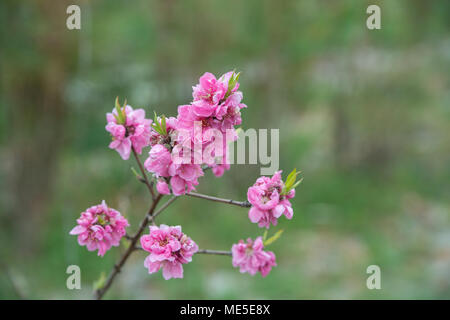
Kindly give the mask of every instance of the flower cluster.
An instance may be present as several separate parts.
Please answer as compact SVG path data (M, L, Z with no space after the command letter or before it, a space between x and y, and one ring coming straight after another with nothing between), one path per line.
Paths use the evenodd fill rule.
M281 170L275 173L271 178L263 176L257 179L255 184L249 188L247 193L248 201L253 205L249 211L249 219L254 223L258 223L258 227L264 227L269 228L270 224L277 225L277 220L281 215L285 215L287 219L292 219L293 215L293 210L289 200L295 196L295 190L292 182L292 174L288 177L289 185L284 183L281 178ZM296 175L294 169L294 181Z
M157 272L162 268L163 277L167 280L173 278L183 278L183 265L191 261L193 256L198 250L197 244L183 233L180 226L173 227L162 224L160 227L154 226L150 226L150 233L141 237L140 240L142 248L151 254L145 259L144 266L148 269L149 273L153 273Z
M228 156L228 143L237 140L236 126L241 124L241 109L246 108L245 104L241 103L243 95L239 88L239 74L232 71L217 78L212 73L206 73L201 76L198 84L193 87L193 101L189 104L179 106L177 117L154 116L153 120L146 118L144 109L134 109L125 102L122 107L116 98L114 110L106 115L107 122L106 130L113 136L109 148L116 150L124 160L129 159L131 152L141 154L144 148L150 146L148 157L143 164L137 159L143 176L146 170L152 173L158 193L162 195L171 193L177 196L189 193L199 184L198 179L204 175L203 166L210 167L215 176L221 177L230 167ZM128 248L124 256L125 261L134 249L139 236L142 249L150 253L143 262L149 273L154 273L162 269L163 279L183 278L183 265L192 261L192 256L199 251L197 244L182 232L181 226L168 226L163 224L149 227L149 234L141 236L142 231L148 220L143 220L141 227L132 241L133 246ZM287 177L283 182L280 170L271 177L262 176L248 189L247 196L251 206L248 214L250 221L268 229L271 225L277 225L277 219L283 215L292 220L293 211L290 201L295 195L295 188L301 181L296 182L297 173L295 169ZM78 243L91 251L98 250L98 255L102 256L113 246L118 246L129 225L127 220L117 211L107 206L104 200L100 205L93 206L81 214L70 234L78 236ZM264 247L274 242L281 236L281 230L266 240L267 230L264 236L240 241L231 247L232 265L239 268L241 273L248 273L254 275L259 272L264 278L276 264L276 258L273 252L264 250ZM143 180L150 189L154 202L149 215L153 214L160 197L155 200L153 188L146 176ZM200 253L225 254L212 250L201 250ZM221 203L229 200L216 198ZM207 199L212 197L196 194Z
M73 228L70 232L71 235L78 235L78 243L82 246L86 245L87 249L90 251L98 250L98 255L102 256L113 246L118 246L122 237L126 234L125 228L129 226L128 222L117 210L108 207L104 200L101 204L90 207L84 212L82 212L80 217L77 221L78 225Z
M276 266L275 257L274 253L270 251L264 251L264 246L263 242L262 237L257 237L254 241L250 238L247 239L247 242L240 240L238 244L234 244L232 247L232 263L234 267L239 267L241 273L248 273L254 276L258 271L264 277L270 272L273 266Z
M212 73L206 73L200 77L199 84L193 87L193 101L188 105L183 105L178 107L178 116L179 128L188 132L191 137L194 144L202 146L202 155L204 155L204 163L212 167L213 173L217 176L221 176L225 170L229 170L229 163L227 157L227 143L237 140L237 135L235 129L235 125L240 125L242 121L240 110L247 107L241 101L243 97L242 91L238 91L239 85L238 80L240 74L232 71L223 75L217 79ZM210 151L205 158L205 152L209 146ZM211 144L215 144L213 149Z
M132 147L139 154L141 154L143 148L149 145L151 133L150 128L152 121L145 118L145 111L142 109L133 110L132 107L126 104L122 107L118 104L118 100L116 98L116 106L111 113L107 113L106 117L107 121L106 129L111 135L113 140L108 147L116 150L124 160L128 160Z
M172 117L167 119L163 116L162 118L155 118L154 125L152 129L151 143L152 147L149 153L149 156L145 162L144 167L158 178L157 187L157 191L162 194L170 194L169 183L174 195L181 195L194 189L198 182L198 178L203 175L203 170L199 164L194 164L190 154L188 161L181 162L175 160L183 158L178 154L182 148L182 140L179 135L177 129L178 120Z
M193 191L198 183L198 178L203 176L202 163L212 167L212 172L217 176L222 176L230 167L227 157L227 143L235 140L237 136L233 126L241 124L240 109L247 106L241 103L242 93L237 90L239 86L238 80L239 74L229 72L218 79L210 73L205 73L200 79L199 84L193 87L193 102L188 105L179 106L177 118L155 118L153 122L150 143L152 147L144 165L147 170L155 175L157 179L157 191L162 194L168 194L172 191L173 195L181 195Z

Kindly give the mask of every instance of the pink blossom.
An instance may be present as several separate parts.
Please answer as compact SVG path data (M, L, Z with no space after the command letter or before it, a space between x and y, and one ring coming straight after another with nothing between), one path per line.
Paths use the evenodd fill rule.
M263 242L262 237L257 237L254 242L251 238L248 238L246 243L241 239L238 244L234 244L232 247L232 263L234 267L239 267L241 273L249 273L253 275L260 272L263 277L267 276L273 266L276 266L275 257L274 253L270 251L264 251L264 246Z
M157 191L161 194L168 195L166 194L170 194L170 190L168 184L163 179L159 179L156 186Z
M163 136L159 133L154 130L151 130L151 135L150 142L151 146L153 146L157 144L169 144L173 148L173 144L176 140L177 132L176 130L178 126L178 121L177 119L173 117L168 117L170 118L166 118L166 122L167 136Z
M149 156L144 163L144 167L149 171L154 173L158 176L165 177L170 176L168 171L169 167L172 162L172 158L171 153L164 145L160 144L156 144L150 149Z
M228 89L227 83L223 81L217 80L213 74L207 72L207 73L200 77L199 82L193 89L193 96L194 100L197 104L193 109L194 113L200 116L204 116L208 117L214 112L215 108L224 97Z
M174 160L184 160L182 156L183 152L183 144L186 140L185 136L181 138L177 128L178 121L174 118L169 118L166 122L167 135L163 136L152 128L152 143L155 142L150 150L149 155L144 164L145 168L159 178L161 177L166 178L164 182L160 179L157 185L157 190L162 194L170 194L169 183L174 195L182 195L195 189L195 186L198 185L198 178L204 175L200 164L194 164L194 156L189 153L187 162L179 161ZM190 139L187 144L189 152L191 151Z
M145 111L141 109L132 110L134 109L128 105L124 107L125 123L118 123L117 118L116 118L118 114L116 109L113 109L112 113L107 113L106 117L107 121L106 129L112 136L113 140L110 144L109 147L116 150L125 161L129 158L132 146L138 154L142 154L142 148L148 146L150 143L150 126L152 122L151 120L145 118Z
M183 278L183 269L182 265L192 261L192 257L198 250L196 243L184 234L183 234L180 226L171 227L163 224L159 227L155 226L150 226L150 233L141 237L141 245L144 250L151 254L145 259L144 266L148 269L149 273L153 273L158 272L162 267L163 277L167 280L173 278Z
M222 164L216 164L212 166L211 165L211 169L213 173L216 177L221 177L224 173L225 171L230 169L230 164L228 163L224 163Z
M104 201L99 205L93 206L82 212L80 217L77 221L78 225L73 228L70 232L71 235L78 235L78 242L81 246L86 245L89 251L93 251L98 249L98 255L102 256L113 246L119 246L120 240L126 233L125 228L129 225L127 220L116 210L108 207Z
M270 224L277 225L277 220L281 215L285 215L287 219L292 219L293 215L293 210L289 199L293 198L295 194L295 190L293 189L286 194L283 193L284 183L281 178L281 171L277 171L271 178L265 176L258 178L254 185L249 188L247 193L248 201L253 205L249 211L249 218L251 222L258 223L258 227L264 227L269 228Z
M229 88L229 80L235 73L229 72L216 79L214 75L207 73L200 77L199 84L193 87L193 102L188 105L183 105L178 107L178 129L187 132L195 145L201 145L203 158L203 163L213 168L213 173L217 176L223 175L224 171L229 169L229 163L223 160L223 155L215 155L216 159L209 154L205 154L213 144L221 143L222 147L217 147L220 149L226 147L228 142L236 141L237 137L234 127L242 122L240 110L247 105L240 103L243 97L242 92L238 91L239 83L235 81L233 83L233 88ZM217 139L216 130L223 139Z

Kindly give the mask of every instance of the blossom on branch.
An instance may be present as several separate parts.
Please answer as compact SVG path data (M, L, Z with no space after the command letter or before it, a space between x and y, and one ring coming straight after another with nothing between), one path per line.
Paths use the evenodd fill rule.
M217 162L206 159L204 159L204 163L212 167L218 167L212 172L217 176L221 176L225 170L229 170L229 164L226 157L226 151L227 143L237 140L237 135L234 128L242 122L240 110L247 107L241 101L243 97L242 92L238 91L239 85L238 81L239 74L231 71L216 79L214 75L210 73L206 73L200 78L199 83L193 87L193 102L188 105L183 105L178 107L178 126L179 130L185 130L190 134L193 143L202 146L202 156L207 147L212 144L217 143L223 147L218 148L221 154L212 155L217 159Z
M301 180L294 185L296 176L298 173L294 170L288 177L285 184L281 178L281 170L275 173L271 178L264 176L257 179L254 185L249 188L247 193L248 201L253 205L249 211L249 218L251 222L256 223L261 227L269 228L271 223L274 227L278 223L277 219L283 215L288 219L292 219L293 215L293 211L292 206L289 200L295 196L295 188Z
M176 161L183 160L183 152L187 152L183 147L183 139L178 134L177 129L177 119L173 118L167 118L163 117L159 119L155 117L155 121L153 123L158 125L153 126L151 135L152 147L149 153L149 157L145 161L144 166L148 171L153 173L158 178L157 189L161 194L170 194L168 184L170 184L174 195L182 195L196 189L194 185L198 185L198 178L204 174L200 164L194 164L193 156L190 149L187 150L188 161Z
M71 235L78 235L78 243L82 246L86 245L87 249L90 251L98 250L98 255L102 256L113 246L119 246L120 240L126 233L125 228L129 226L128 221L117 210L107 207L105 200L100 204L89 208L84 212L82 212L80 217L77 221L78 225L73 228L70 232Z
M150 126L152 122L151 120L145 118L145 111L142 109L133 110L132 106L126 105L122 107L118 104L118 100L116 98L116 106L111 113L107 113L106 117L107 121L106 129L111 135L113 140L108 147L116 150L124 160L130 159L129 158L132 146L138 154L142 154L142 149L150 144Z
M198 245L181 231L181 226L176 226L172 227L163 224L159 227L155 226L150 226L150 233L141 237L140 240L142 248L151 254L144 260L144 266L148 269L149 273L153 273L157 272L162 268L163 277L167 280L173 278L183 278L183 264L191 262L193 256L198 250Z
M273 266L276 266L276 258L274 253L270 251L264 251L264 246L263 242L262 237L257 237L254 241L250 238L247 239L247 242L240 240L238 244L234 244L232 247L232 263L234 267L239 267L241 273L247 273L254 275L259 271L264 278L270 272Z

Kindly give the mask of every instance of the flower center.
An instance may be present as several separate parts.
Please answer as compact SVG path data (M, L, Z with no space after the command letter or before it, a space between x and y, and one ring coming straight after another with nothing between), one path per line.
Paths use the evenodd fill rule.
M205 128L203 127L208 127L209 124L207 120L205 119L204 119L200 122L202 122L202 127Z
M166 246L168 244L168 240L166 239L161 240L159 241L159 245L162 247Z
M135 127L133 126L127 126L126 129L126 136L133 135L135 132Z
M98 215L97 218L98 223L102 226L104 226L108 223L106 215L102 213L103 214Z

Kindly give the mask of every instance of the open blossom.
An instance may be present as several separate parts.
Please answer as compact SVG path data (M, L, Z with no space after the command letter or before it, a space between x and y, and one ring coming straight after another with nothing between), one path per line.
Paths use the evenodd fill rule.
M206 73L200 77L199 84L193 87L193 102L188 105L183 105L178 107L178 115L177 117L179 130L188 131L194 144L198 144L202 146L202 153L210 144L219 142L222 147L218 147L219 150L226 146L228 142L236 141L237 137L234 127L242 122L240 110L247 106L241 102L243 97L242 92L238 91L239 86L235 72L228 72L217 79L212 73ZM225 164L212 171L218 176L222 176L224 170L228 170L230 166L225 163L224 158L219 155L216 160L220 160L218 164ZM213 161L207 160L203 162L209 166L217 167ZM217 136L217 131L220 137Z
M173 278L183 278L183 264L191 262L193 255L198 251L198 247L196 243L183 233L180 226L176 226L172 227L163 224L159 227L155 226L150 226L150 234L142 236L140 239L141 245L144 250L151 254L144 260L144 266L148 269L149 273L153 273L157 272L162 268L163 277L167 280Z
M82 212L80 217L77 221L78 225L73 228L70 232L71 235L78 235L78 243L82 246L86 245L89 251L93 251L98 249L98 255L102 256L113 246L119 246L120 240L126 233L125 228L129 226L128 222L117 210L108 207L104 201L100 204L89 208L84 212Z
M166 136L159 133L152 128L152 147L149 153L149 156L144 163L144 167L158 178L157 191L162 194L170 194L169 184L174 195L182 195L195 189L195 186L198 185L198 178L204 174L200 164L194 164L193 155L189 153L187 161L183 161L181 156L183 139L179 137L178 133L176 129L177 121L174 117L166 120Z
M170 194L170 190L168 185L164 179L158 179L158 181L156 187L157 191L161 194L165 195Z
M258 227L264 227L269 228L270 224L277 225L277 220L281 215L285 215L287 219L292 219L293 215L293 210L289 200L295 196L295 189L290 190L287 194L283 194L284 183L281 178L281 170L275 173L271 178L265 176L258 178L255 184L249 188L247 193L248 201L253 205L249 211L249 219L254 223L258 223Z
M193 87L193 95L194 99L192 103L188 105L179 106L178 111L178 119L180 127L186 129L193 129L196 121L201 122L203 129L205 130L212 128L218 129L225 133L227 129L233 129L233 126L241 124L241 120L240 109L245 108L246 104L240 103L243 97L242 92L238 91L239 83L235 83L233 88L229 88L229 81L234 72L229 72L217 79L210 73L206 73L199 79L199 84Z
M234 244L232 247L232 263L234 267L239 267L241 273L250 273L252 276L258 272L264 277L270 272L273 266L276 266L275 255L272 251L264 251L264 246L263 242L262 237L257 237L254 241L250 238L247 239L247 242L240 240L238 244Z
M118 123L118 113L116 109L113 109L112 113L107 113L106 117L107 121L106 129L112 136L113 141L110 143L109 148L114 149L119 153L122 159L126 160L129 158L132 146L138 154L141 154L143 148L150 145L150 126L152 122L151 120L145 118L145 111L142 109L133 110L131 106L127 105L123 108L125 116L125 121L122 123Z

